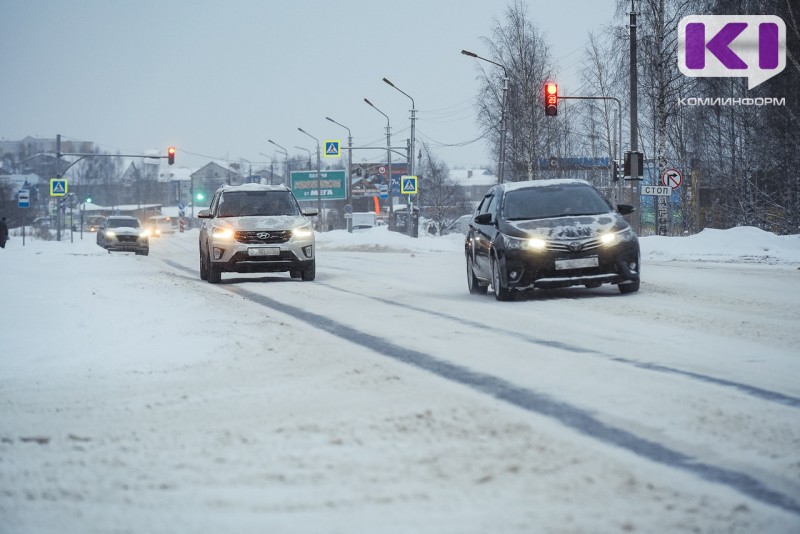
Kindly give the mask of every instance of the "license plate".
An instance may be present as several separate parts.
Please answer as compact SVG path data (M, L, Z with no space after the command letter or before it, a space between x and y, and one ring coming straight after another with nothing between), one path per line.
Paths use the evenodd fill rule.
M599 264L597 255L589 257L572 259L563 259L555 261L555 269L560 270L575 269L597 267Z
M276 256L280 254L280 249L277 247L260 247L256 248L248 248L248 256Z

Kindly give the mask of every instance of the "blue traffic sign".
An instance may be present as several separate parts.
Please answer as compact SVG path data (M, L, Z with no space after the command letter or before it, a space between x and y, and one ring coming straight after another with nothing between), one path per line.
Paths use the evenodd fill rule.
M68 181L65 179L50 179L50 196L66 196L68 189Z
M325 150L324 151L324 157L340 157L340 140L326 140L324 143Z
M401 176L401 194L409 194L413 195L418 193L418 176Z

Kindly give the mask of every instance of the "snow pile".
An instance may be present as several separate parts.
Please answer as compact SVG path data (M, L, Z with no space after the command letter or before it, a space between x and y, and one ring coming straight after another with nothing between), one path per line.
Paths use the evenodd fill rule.
M651 236L640 239L643 258L661 261L706 261L724 263L751 263L784 264L800 263L800 235L780 236L752 227L738 227L726 230L706 229L697 234L684 237L673 237Z

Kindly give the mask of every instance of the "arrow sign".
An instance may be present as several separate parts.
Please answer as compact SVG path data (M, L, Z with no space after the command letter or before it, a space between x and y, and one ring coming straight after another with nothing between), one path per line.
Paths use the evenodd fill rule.
M401 194L408 194L410 195L417 194L418 180L418 176L401 176Z
M674 189L678 188L682 182L682 175L678 170L674 169L667 169L662 173L661 180L663 185L670 187Z

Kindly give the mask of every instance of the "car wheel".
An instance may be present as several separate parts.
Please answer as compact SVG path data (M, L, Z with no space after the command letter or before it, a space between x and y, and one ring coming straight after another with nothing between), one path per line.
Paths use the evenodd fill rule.
M638 291L640 287L640 280L638 279L633 282L624 284L618 284L618 288L621 294L626 294L633 293Z
M496 300L501 301L508 301L512 299L512 293L509 289L502 287L501 280L500 266L497 258L492 258L492 283Z
M470 294L486 294L488 289L488 285L481 285L474 273L474 266L472 257L468 252L466 260L466 270L468 287Z
M207 275L207 281L212 284L217 284L221 282L221 274L222 270L214 264L209 256L207 259L208 270Z
M199 268L200 274L200 279L204 281L208 279L208 269L206 261L206 256L203 252L201 247L200 249L199 258L200 270Z
M303 281L311 281L315 280L315 259L307 269L302 270L301 277Z

